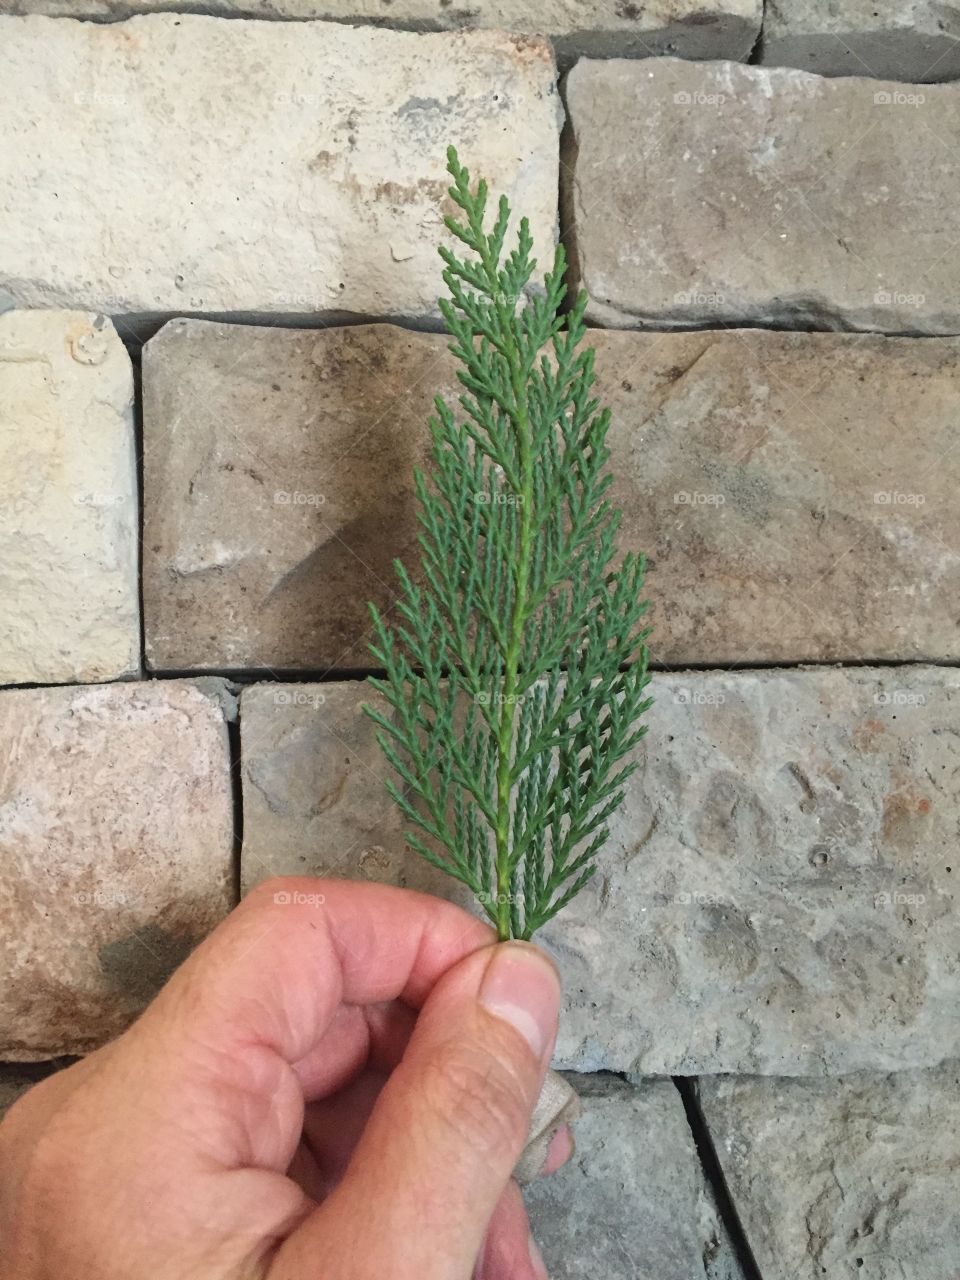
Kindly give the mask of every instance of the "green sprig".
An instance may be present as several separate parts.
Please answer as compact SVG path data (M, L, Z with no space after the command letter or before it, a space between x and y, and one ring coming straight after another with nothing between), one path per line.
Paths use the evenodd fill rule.
M384 697L392 714L365 707L378 726L378 741L397 778L387 788L413 828L405 838L424 858L470 887L503 938L529 938L588 883L634 762L624 760L646 731L637 721L649 705L646 631L641 629L644 558L631 552L612 570L620 514L606 498L609 412L593 397L594 351L579 346L585 334L583 292L563 316L565 253L560 245L541 292L526 293L536 265L528 221L521 219L515 249L503 256L511 208L501 195L492 229L486 232L488 190L482 178L471 193L469 174L449 148L450 195L464 217L445 217L446 228L470 251L469 261L441 247L448 298L440 300L462 386L458 414L439 396L431 426L433 471L416 473L421 563L417 582L396 562L401 591L392 628L371 604L375 638L369 649L385 676L370 682Z

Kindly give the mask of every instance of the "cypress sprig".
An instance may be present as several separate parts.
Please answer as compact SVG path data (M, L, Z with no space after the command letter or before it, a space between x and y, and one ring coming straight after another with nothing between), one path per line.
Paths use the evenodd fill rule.
M471 192L469 174L449 148L450 195L463 218L445 217L446 228L470 251L466 260L441 247L448 298L439 301L463 388L458 413L439 396L430 422L432 471L416 473L422 563L416 584L399 560L398 623L389 627L373 605L373 658L386 674L372 681L393 714L365 708L378 725L378 741L397 778L386 785L412 827L405 838L423 857L468 886L504 938L527 938L568 903L589 880L634 762L623 760L645 732L638 719L649 705L646 636L641 628L644 558L631 552L612 570L620 514L606 498L609 412L593 397L594 350L582 346L586 294L580 293L568 314L561 315L566 260L560 245L540 293L526 294L536 265L527 218L521 219L515 248L503 255L511 208L502 195L491 231L485 230L488 190L482 178Z

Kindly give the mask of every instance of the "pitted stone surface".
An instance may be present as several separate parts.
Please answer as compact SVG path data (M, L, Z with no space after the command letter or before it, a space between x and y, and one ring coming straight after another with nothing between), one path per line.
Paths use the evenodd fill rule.
M869 1069L887 1071L935 1064L960 1053L960 1029L954 1016L960 940L956 898L955 804L960 764L960 674L952 668L902 667L657 675L647 737L593 882L540 936L561 963L566 993L557 1064L574 1070L666 1074L734 1073L831 1075ZM434 874L416 881L418 859L403 850L401 824L380 784L387 773L360 704L371 696L361 681L347 684L265 685L244 691L241 707L245 833L243 880L247 887L274 872L359 876L441 890L466 903L460 888Z
M40 17L0 18L0 119L3 135L28 140L0 159L0 204L7 229L0 243L0 299L27 307L73 306L126 316L128 324L173 313L437 318L443 214L452 211L445 168L450 143L529 219L539 259L550 260L555 235L560 111L552 49L541 39L488 30L424 35L331 23L258 22L179 14L152 14L117 23L87 23Z
M960 488L960 453L956 448L956 407L960 393L960 341L731 330L668 335L597 333L598 394L611 408L611 498L624 512L619 544L649 554L654 659L670 666L685 664L960 658L955 602L960 596L960 521L954 496Z
M960 210L952 197L951 141L960 127L960 86L912 86L866 78L823 78L795 70L660 58L637 61L580 61L569 74L565 96L572 127L571 151L564 173L573 237L591 320L609 327L747 325L928 334L960 333L960 268L951 248L960 236Z
M260 684L246 687L241 694L241 738L244 835L241 869L242 890L247 891L272 875L330 875L384 882L456 897L458 888L403 845L403 818L384 788L387 773L371 722L359 709L364 701L383 709L382 699L362 681L318 684ZM457 900L470 905L462 893Z
M0 1059L32 1060L86 1052L121 1031L204 934L228 911L232 903L233 855L232 799L226 726L220 699L186 681L3 691L0 695L0 957L5 977L0 1002Z
M5 492L0 515L0 684L107 680L139 672L140 632L138 589L138 496L133 419L133 378L130 360L111 323L102 315L54 311L11 311L0 316L0 466Z
M960 1070L955 1060L936 1069L885 1076L859 1074L839 1080L705 1079L700 1082L701 1101L733 1199L764 1280L855 1280L858 1276L878 1280L944 1280L955 1275L960 1249L958 1146L960 1142Z
M960 5L953 0L766 0L760 62L801 68L823 75L850 76L874 76L907 82L935 82L956 79L960 74Z
M742 1274L711 1200L679 1093L669 1080L647 1080L635 1087L603 1075L570 1077L583 1102L583 1114L576 1126L576 1152L567 1168L524 1189L535 1238L540 1242L551 1280L631 1280L648 1276L663 1280L742 1280Z
M960 452L954 447L960 380L960 341L734 330L665 335L594 331L598 396L611 407L611 496L624 513L619 546L648 553L655 657L663 664L960 658L954 603L960 593ZM458 385L445 337L385 326L363 326L324 332L273 330L180 320L169 323L144 349L144 586L147 659L158 670L254 669L316 671L361 669L368 665L369 599L387 611L396 599L395 556L415 571L418 554L413 468L426 462L429 415L438 392L454 403Z

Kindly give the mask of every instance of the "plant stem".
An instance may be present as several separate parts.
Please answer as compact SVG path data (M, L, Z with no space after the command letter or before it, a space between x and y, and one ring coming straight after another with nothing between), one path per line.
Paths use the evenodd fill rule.
M511 888L512 874L509 837L514 718L523 630L527 614L530 565L533 547L532 524L533 483L530 429L521 358L507 307L502 301L498 301L503 327L509 336L507 347L515 411L514 424L517 433L521 490L518 496L520 504L520 525L518 555L515 570L515 593L505 652L498 736L496 854L498 939L503 942L511 937Z

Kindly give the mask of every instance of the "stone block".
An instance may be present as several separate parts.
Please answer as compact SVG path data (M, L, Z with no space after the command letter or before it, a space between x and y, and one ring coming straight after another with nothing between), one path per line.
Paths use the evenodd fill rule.
M869 76L909 82L937 82L960 78L960 5L951 0L766 0L761 63L802 68L826 76Z
M0 305L81 307L118 315L135 331L173 313L284 317L393 316L426 322L437 319L443 215L452 210L445 167L450 144L529 220L540 258L551 258L556 228L559 108L552 49L543 39L487 30L425 35L338 24L224 20L208 16L154 13L115 23L87 23L41 17L0 17L0 129L26 141L0 158L0 205L7 230L0 245Z
M701 1102L736 1206L764 1280L901 1280L944 1280L955 1275L960 1254L960 1217L957 1213L960 1179L956 1156L960 1137L960 1074L956 1060L937 1069L884 1076L858 1074L841 1080L705 1079L700 1082Z
M534 1233L541 1245L551 1280L633 1280L642 1275L664 1280L741 1280L742 1274L708 1190L679 1093L670 1080L647 1080L634 1087L603 1075L571 1077L583 1101L584 1112L576 1127L577 1153L561 1172L524 1189Z
M0 316L0 468L7 493L0 512L0 683L96 682L140 672L140 628L138 586L138 497L133 420L133 377L129 358L111 323L102 315L53 311L12 311Z
M178 681L3 691L0 695L0 959L5 977L0 1003L0 1058L28 1061L86 1052L122 1031L190 950L228 911L233 901L233 811L226 723L219 698L187 681Z
M960 210L953 198L951 144L960 126L960 86L912 86L866 78L828 79L796 70L661 58L578 62L567 79L566 99L572 130L571 152L564 169L571 236L593 322L608 327L697 327L729 325L938 334L960 333L960 268L952 248L960 235Z
M664 335L594 331L598 396L611 407L611 498L624 512L618 545L648 554L654 659L667 664L960 659L954 601L960 592L960 528L954 496L960 486L955 414L960 385L960 341L733 330ZM146 346L144 358L144 604L147 661L156 670L356 671L368 667L369 599L387 611L396 599L395 556L414 569L418 558L413 467L427 463L428 419L437 393L455 402L455 367L443 337L389 326L364 326L314 333L176 320Z
M726 1073L829 1076L863 1070L891 1071L933 1065L960 1054L960 1028L953 1016L960 949L956 893L957 772L960 767L960 675L954 668L907 667L673 673L654 677L648 733L593 881L539 936L564 972L565 1004L557 1055L559 1066L585 1072L607 1070L640 1075ZM389 775L359 704L371 695L362 682L264 686L244 691L241 707L245 833L242 880L247 887L275 872L372 878L442 892L469 906L465 891L403 850L402 825L381 784Z

